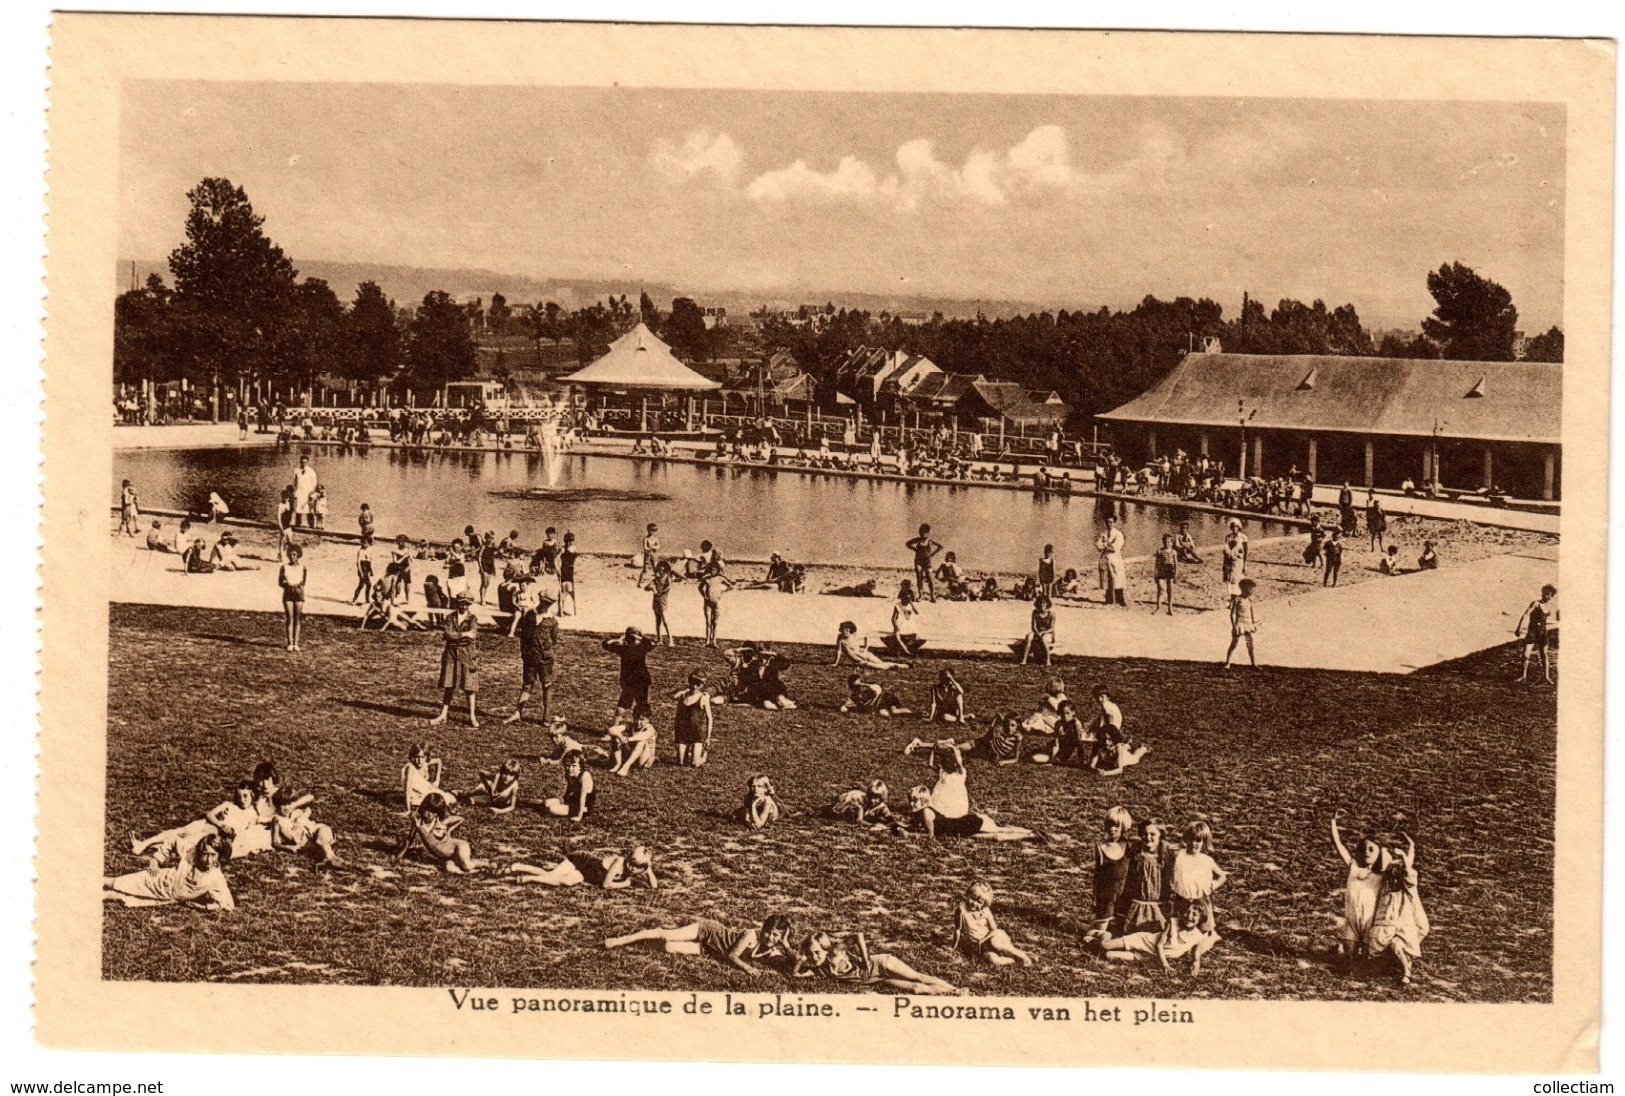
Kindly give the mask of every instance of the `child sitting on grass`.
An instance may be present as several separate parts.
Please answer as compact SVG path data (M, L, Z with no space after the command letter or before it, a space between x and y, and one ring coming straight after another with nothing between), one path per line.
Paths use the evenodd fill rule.
M1192 903L1185 905L1178 919L1170 922L1160 931L1149 930L1129 933L1117 937L1107 936L1099 940L1099 944L1106 958L1121 961L1136 961L1143 956L1155 956L1164 971L1171 971L1169 960L1191 955L1190 972L1193 977L1200 975L1202 957L1219 941L1218 933L1203 927L1201 907Z
M440 794L449 805L455 805L457 801L455 794L441 789L442 763L440 758L431 755L426 744L421 742L413 745L409 752L408 762L402 769L403 794L407 811L412 813L430 794Z
M837 796L830 808L831 814L837 817L851 816L857 824L898 829L902 827L903 821L890 808L888 803L889 789L882 779L872 779L866 789L852 789Z
M299 805L310 797L297 800L284 791L278 791L273 798L276 812L271 829L272 845L276 850L298 852L312 849L318 853L323 864L330 867L342 866L342 861L334 851L334 833L329 825L313 821L309 807Z
M847 698L838 709L842 714L863 713L877 714L884 717L890 717L913 714L895 694L878 684L864 681L860 673L852 673L847 680Z
M945 669L940 672L931 692L929 708L926 717L929 721L951 724L963 724L974 718L965 712L966 697L965 690L950 670Z
M738 813L739 817L754 830L761 830L782 817L783 808L775 793L771 779L763 773L750 777L743 803Z
M490 810L494 814L505 814L513 812L518 804L520 783L520 762L515 758L508 758L492 770L479 770L479 789L488 797ZM473 792L467 797L472 800Z
M411 823L404 840L395 855L396 862L402 861L414 843L420 843L441 870L453 874L471 873L487 868L487 863L474 858L469 842L452 836L453 832L463 821L460 817L451 815L447 801L440 792L425 797L412 814Z
M592 773L586 770L583 755L577 750L564 756L560 763L563 769L566 782L562 795L546 799L543 805L548 814L558 817L567 817L571 822L582 822L592 808L596 796Z
M977 881L971 884L957 910L952 948L956 951L963 947L974 956L986 960L989 964L1004 966L1019 962L1023 966L1031 966L1033 961L1029 955L1015 946L1007 933L998 927L993 911L994 895L992 887L984 882Z
M606 890L628 889L640 878L652 889L657 889L658 883L652 864L652 854L645 846L637 845L624 855L617 852L593 853L574 852L566 854L558 863L548 867L539 867L519 862L510 866L507 873L513 883L555 886L576 886L584 884Z
M623 729L618 732L612 730L610 737L613 743L610 759L612 772L618 776L629 776L635 768L651 768L656 761L657 733L655 725L647 712L639 712L636 717L635 726L630 732Z

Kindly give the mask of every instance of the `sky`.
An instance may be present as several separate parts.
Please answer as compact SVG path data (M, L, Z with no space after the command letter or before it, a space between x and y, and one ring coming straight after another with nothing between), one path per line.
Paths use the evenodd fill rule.
M1146 294L1212 296L1235 315L1244 290L1272 305L1282 297L1355 304L1369 327L1415 327L1431 309L1426 272L1459 260L1507 287L1530 334L1563 321L1564 113L1556 104L720 91L400 85L134 82L126 86L121 118L120 256L160 260L181 242L188 188L217 174L244 186L269 235L295 260L484 269L536 278L615 278L799 299L799 290L933 295L1013 301L1054 308L1130 306Z

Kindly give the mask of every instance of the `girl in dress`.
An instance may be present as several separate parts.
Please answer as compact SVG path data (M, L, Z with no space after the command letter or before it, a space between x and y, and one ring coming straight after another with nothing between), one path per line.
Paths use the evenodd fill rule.
M1331 822L1331 835L1336 852L1348 869L1345 888L1343 921L1339 933L1338 953L1343 964L1347 965L1366 955L1367 936L1371 927L1384 873L1388 865L1388 855L1379 842L1366 835L1355 840L1352 851L1344 845L1339 826L1340 811L1333 814Z
M618 852L593 853L571 852L554 865L543 867L517 862L510 866L507 873L514 883L569 887L585 884L605 890L628 889L640 878L652 889L658 889L658 881L652 865L652 854L645 846L637 845L624 855Z
M825 932L811 934L804 943L793 976L798 977L825 976L835 981L865 986L883 986L910 995L955 995L959 990L940 978L918 971L890 953L869 953L862 933L856 936L856 955L841 941L835 941Z
M1232 634L1223 665L1227 671L1237 648L1244 640L1251 667L1258 670L1254 638L1260 623L1252 596L1256 586L1252 579L1241 579L1238 588L1238 595L1231 604L1230 617Z
M932 688L927 715L928 721L952 724L962 724L974 719L965 712L965 690L950 670L944 669L939 674Z
M453 597L453 612L446 615L442 628L444 641L439 680L443 698L442 709L429 722L433 724L445 723L448 719L451 702L456 691L461 690L466 694L470 727L477 728L476 699L479 683L477 638L479 622L472 610L473 600L466 591Z
M177 903L192 903L230 911L235 909L235 903L220 866L223 858L221 836L208 833L199 839L182 862L170 867L160 867L155 864L144 870L115 877L104 877L102 898L121 901L127 906L147 906Z
M1392 858L1383 873L1370 929L1367 933L1367 950L1372 957L1390 953L1398 964L1400 985L1410 985L1412 961L1420 956L1421 943L1430 931L1430 924L1420 898L1417 874L1414 867L1415 845L1409 835L1401 833L1406 848L1394 850Z
M1140 822L1138 843L1134 847L1126 894L1128 900L1123 926L1124 935L1140 931L1160 931L1167 923L1164 893L1164 871L1166 851L1163 845L1163 826L1154 818Z
M859 666L871 669L882 670L897 668L908 668L910 664L906 662L886 660L870 651L859 636L856 624L851 621L844 621L839 625L834 665L840 665L843 657Z
M130 835L131 852L138 857L148 857L157 867L185 861L202 837L218 834L226 839L225 849L236 834L258 824L258 817L254 807L254 783L244 780L233 789L232 797L208 811L204 816L180 827L172 828L141 840L133 831Z
M688 675L686 687L672 694L675 703L674 733L679 765L687 767L702 767L706 763L714 722L710 693L706 687L703 675L695 671ZM654 581L659 582L658 569Z
M667 611L671 586L676 578L670 562L666 560L660 560L654 567L650 583L654 621L653 639L655 644L659 644L662 632L664 632L668 646L675 645L667 617Z
M1225 882L1228 876L1212 857L1213 845L1211 830L1206 822L1196 821L1188 825L1183 834L1183 847L1176 851L1170 861L1168 885L1179 909L1194 903L1202 909L1202 928L1209 933L1215 931L1215 918L1212 899L1213 892Z
M1129 838L1134 826L1132 815L1121 805L1109 808L1104 817L1103 840L1097 844L1094 861L1094 899L1091 935L1107 936L1119 914L1127 884L1131 863Z
M912 714L895 694L879 684L865 681L860 673L853 673L847 677L847 697L838 709L842 714L863 713L876 714L888 718L896 716Z
M734 929L710 919L702 919L681 927L648 929L604 940L605 949L614 949L641 942L660 942L667 954L704 955L729 964L754 977L762 973L752 962L787 957L790 951L789 941L792 925L788 916L774 913L764 920L760 928Z
M1035 599L1031 616L1029 634L1026 638L1019 664L1026 665L1031 658L1035 644L1041 649L1044 665L1050 665L1055 642L1055 617L1052 603L1048 593L1040 592Z
M1023 966L1032 966L1032 957L1015 946L1007 933L998 927L993 911L994 891L988 883L978 881L971 884L956 912L954 936L951 948L957 952L962 946L973 955L993 965L1006 966L1019 962Z
M743 803L738 813L740 819L754 830L760 830L783 817L783 808L775 793L771 779L764 774L756 774L749 779Z
M291 652L299 652L308 568L302 560L302 549L296 544L289 544L286 550L285 558L278 571L278 583L281 589L285 620L286 649Z
M408 761L401 771L404 800L408 813L412 812L431 794L441 795L450 805L455 806L457 801L456 795L439 787L443 766L440 758L431 755L426 743L416 743L410 748Z
M453 874L470 873L488 867L487 862L476 859L468 841L453 837L453 831L463 822L461 818L450 814L448 802L439 794L431 794L424 799L413 813L405 839L395 855L396 862L402 861L414 843L421 843L432 859L443 871Z
M543 804L545 811L556 817L566 817L575 824L582 822L593 806L596 795L592 773L586 770L583 756L580 751L573 751L565 755L561 762L566 782L562 796L548 799Z

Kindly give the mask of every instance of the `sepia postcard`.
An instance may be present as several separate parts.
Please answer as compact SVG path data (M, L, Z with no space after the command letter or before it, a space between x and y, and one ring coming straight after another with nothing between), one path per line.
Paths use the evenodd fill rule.
M114 1050L1515 1073L1595 1071L1600 1014L1604 575L1615 46L1606 41L529 23L62 13L51 52L35 1022L43 1046Z

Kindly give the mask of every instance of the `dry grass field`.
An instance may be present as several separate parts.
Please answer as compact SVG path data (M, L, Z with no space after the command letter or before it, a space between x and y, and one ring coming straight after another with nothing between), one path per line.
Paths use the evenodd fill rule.
M1512 646L1408 677L1279 670L1222 672L1215 664L1061 659L1053 670L1080 697L1097 681L1111 685L1134 732L1154 747L1140 766L1110 779L1071 767L971 765L972 800L1009 824L1044 827L1052 842L1003 844L877 835L822 813L835 793L883 776L897 807L928 770L900 750L921 722L837 714L845 673L824 649L789 647L798 712L719 709L712 764L692 771L674 765L668 695L691 669L721 670L717 655L689 643L651 656L662 754L656 768L623 780L598 770L598 810L579 826L534 809L563 784L558 770L535 763L539 727L501 725L519 684L515 640L482 636L482 727L430 727L440 643L434 635L361 633L337 621L310 621L302 655L283 651L279 617L122 604L113 607L105 844L108 873L135 870L125 838L196 818L261 759L271 758L338 833L346 867L328 871L299 856L269 854L226 866L238 912L106 907L102 966L107 979L438 986L789 990L777 976L753 980L705 958L667 957L655 949L603 950L605 936L707 916L739 925L782 910L804 928L865 932L870 944L980 995L1539 1001L1551 999L1555 699L1551 687L1518 686ZM1101 960L1080 945L1091 901L1091 855L1105 809L1117 803L1175 824L1206 818L1231 881L1217 896L1222 941L1198 978ZM389 854L404 828L397 778L409 744L423 738L447 761L447 787L471 787L475 771L514 753L524 760L521 809L501 818L471 807L462 831L483 859L551 861L567 850L650 845L662 886L618 892L515 886L492 876L446 876L423 861L394 865ZM1408 831L1417 839L1422 893L1434 925L1412 986L1401 991L1381 968L1340 975L1327 962L1345 871L1330 847L1328 817L1341 807L1352 830ZM1032 708L1048 671L993 659L955 658L896 672L892 684L918 706L939 667L954 667L977 713ZM994 884L1002 926L1039 960L1032 970L979 968L949 951L955 901L973 877ZM616 665L590 638L572 636L563 643L555 707L585 731L608 725ZM771 773L791 815L760 835L729 819L752 772Z

